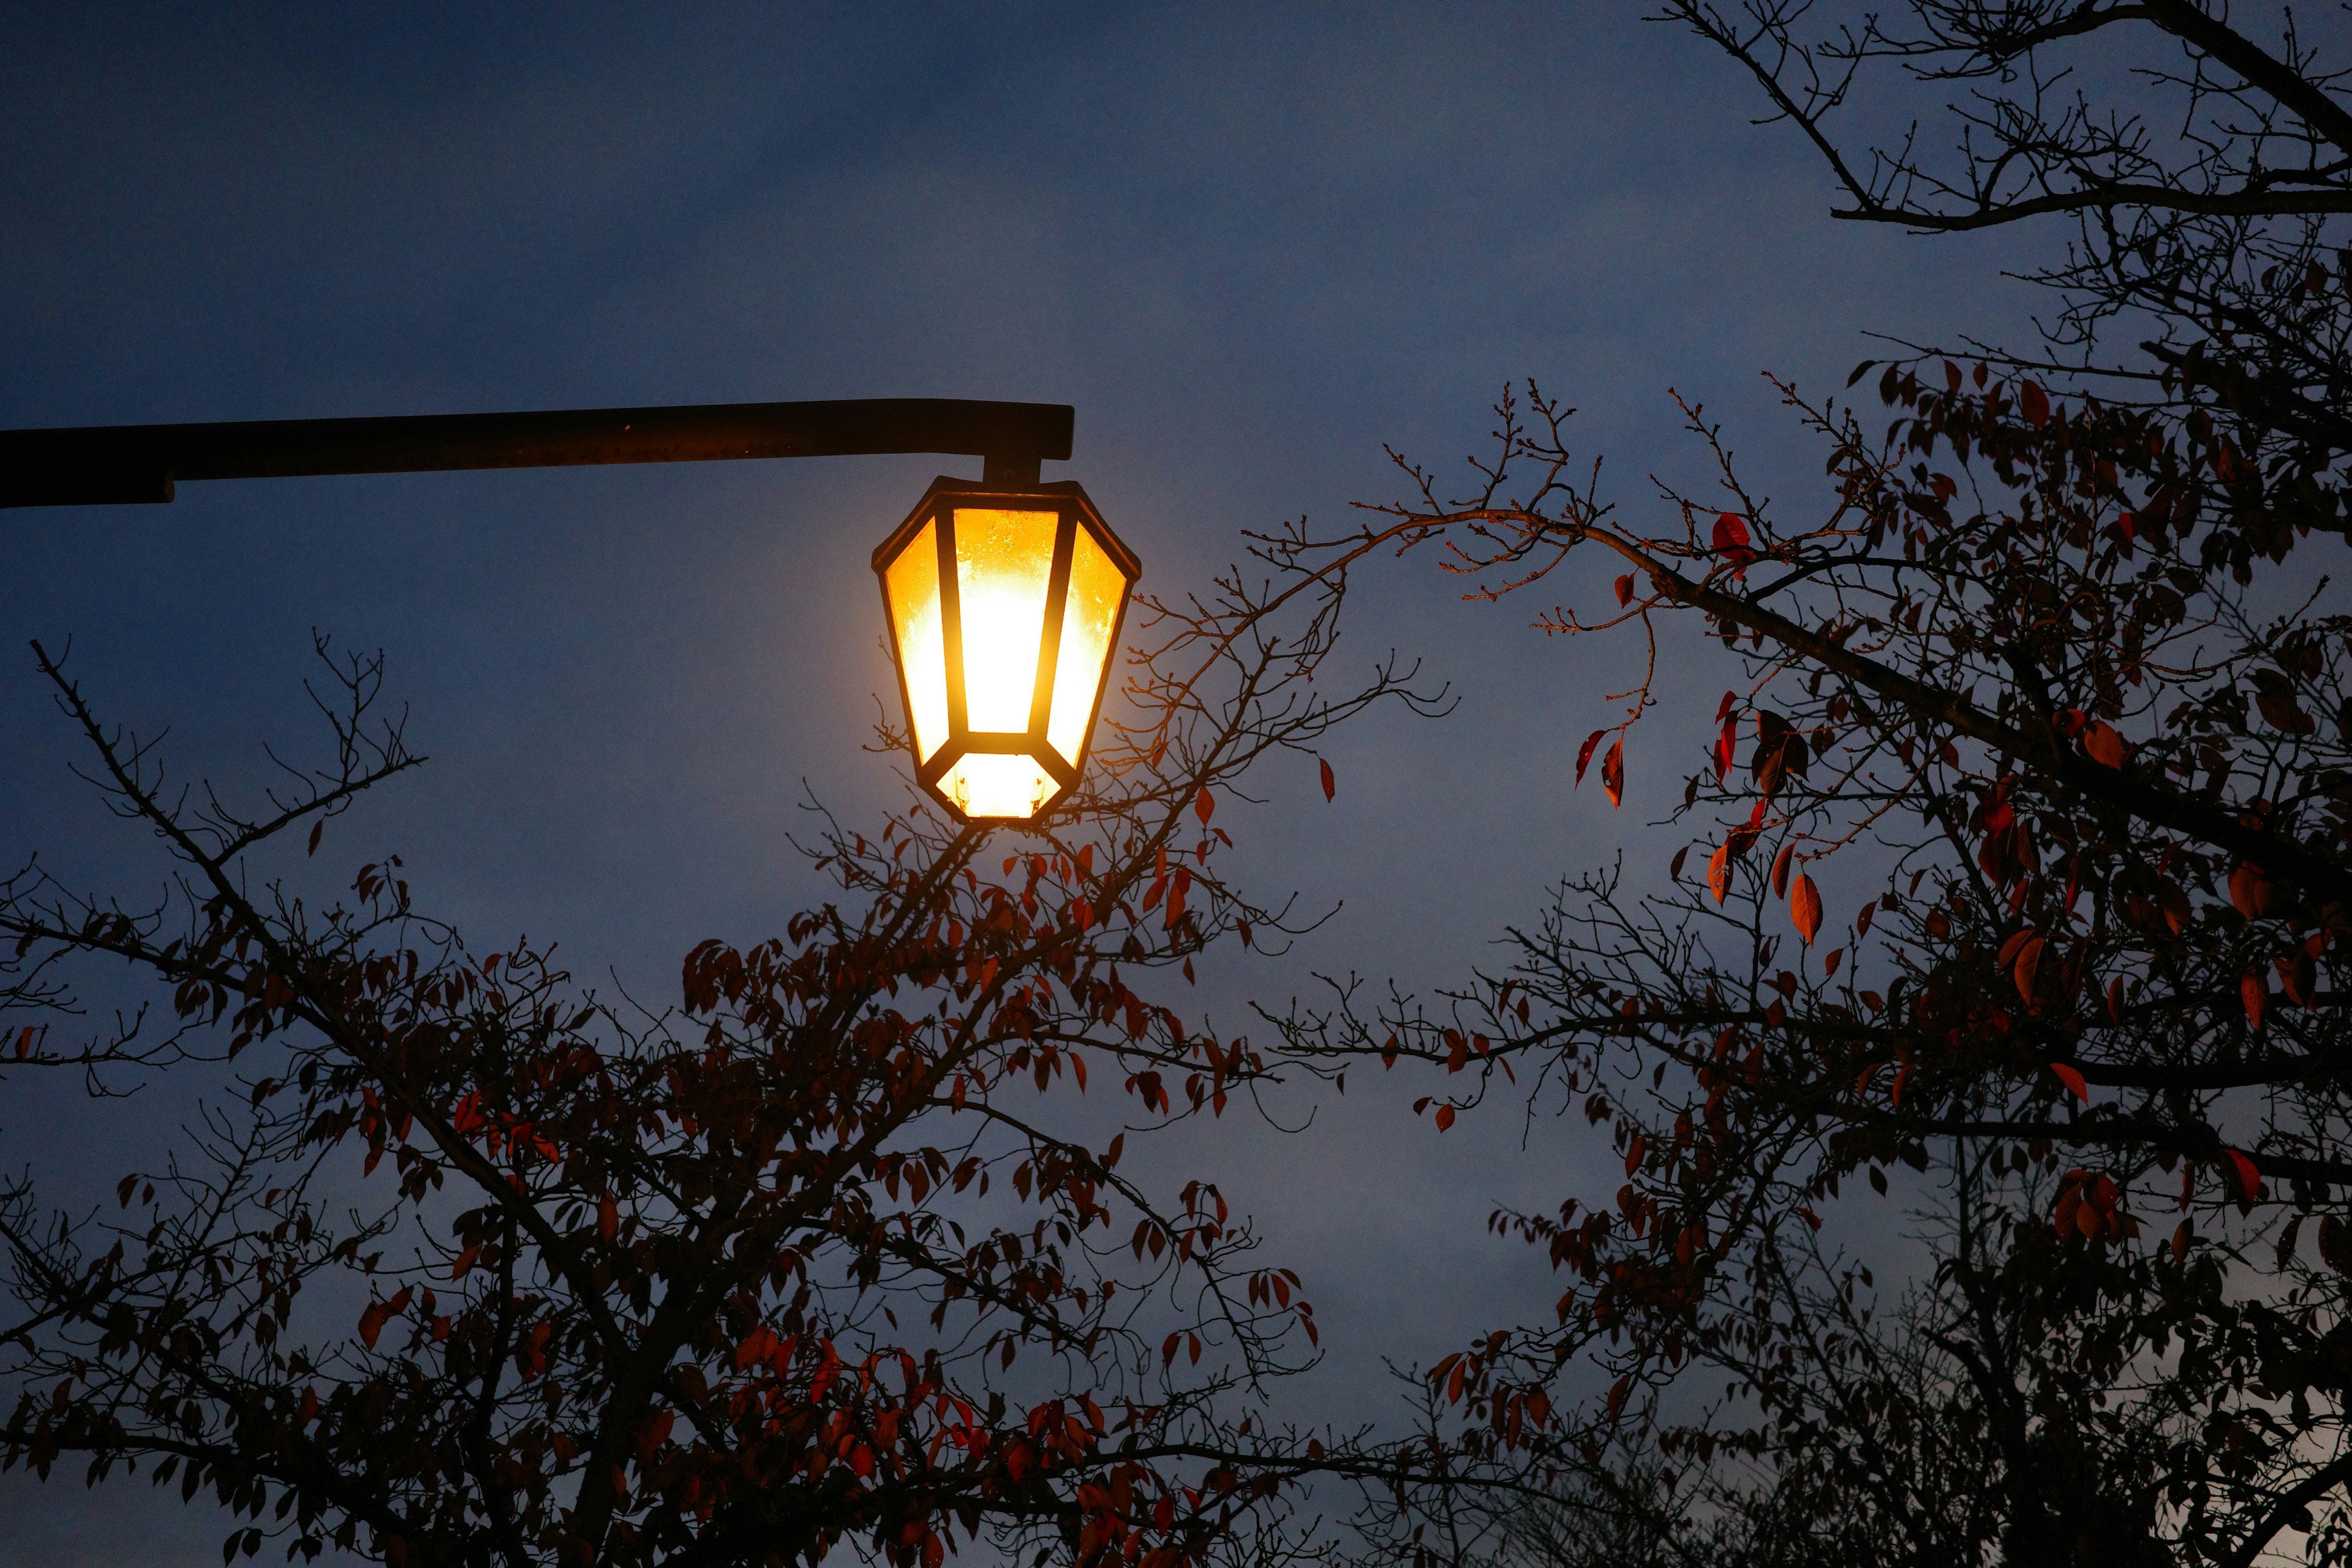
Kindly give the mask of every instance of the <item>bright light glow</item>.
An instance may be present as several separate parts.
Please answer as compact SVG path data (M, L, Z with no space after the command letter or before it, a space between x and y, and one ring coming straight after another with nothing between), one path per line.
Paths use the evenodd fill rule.
M929 760L949 734L947 692L936 523L926 525L890 563L885 574L886 591L896 630L899 659L904 673L919 762Z
M1056 787L1055 781L1037 762L1027 756L1000 753L971 753L957 761L940 780L940 788L967 816L1019 819L1032 816Z
M959 508L954 511L957 584L961 623L966 720L972 731L1023 732L1029 731L1058 516L1056 512ZM1029 807L1014 813L966 808L974 815L1029 815Z
M1060 797L1082 765L1116 647L1116 628L1132 584L1133 563L1076 487L1032 495L966 490L942 481L875 556L906 698L908 729L925 791L963 820L1018 821L1034 818ZM1055 555L1069 529L1066 593L1053 595Z
M1125 576L1084 525L1076 529L1076 542L1061 635L1047 737L1065 760L1075 765L1086 742L1096 699L1110 658L1113 627L1127 584Z

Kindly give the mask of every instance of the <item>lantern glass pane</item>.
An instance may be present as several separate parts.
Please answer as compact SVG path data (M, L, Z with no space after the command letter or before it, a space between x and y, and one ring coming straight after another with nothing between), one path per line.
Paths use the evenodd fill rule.
M1057 512L958 508L955 512L956 572L961 626L966 720L972 731L1021 733L1029 730L1058 517ZM1018 813L989 812L982 815L1029 815L1027 808Z
M907 694L919 761L928 761L946 740L949 731L944 638L941 616L936 523L928 523L887 566L885 581Z
M959 759L940 779L939 787L970 818L1026 818L1034 815L1057 786L1055 782L1034 759L1024 755L975 752Z
M1110 655L1114 627L1127 578L1085 526L1076 529L1047 734L1048 742L1075 767L1087 741L1089 722Z

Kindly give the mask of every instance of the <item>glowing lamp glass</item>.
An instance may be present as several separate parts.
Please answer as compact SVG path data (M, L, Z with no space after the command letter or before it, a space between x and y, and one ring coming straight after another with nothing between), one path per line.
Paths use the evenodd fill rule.
M875 554L919 778L934 797L963 820L1026 820L1049 807L1077 781L1102 700L1123 614L1140 564L1108 529L1079 487L1067 482L1017 491L942 479Z

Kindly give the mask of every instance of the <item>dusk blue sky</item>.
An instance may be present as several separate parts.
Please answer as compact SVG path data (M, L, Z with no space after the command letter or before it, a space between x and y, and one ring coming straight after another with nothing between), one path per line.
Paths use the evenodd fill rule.
M1818 500L1822 456L1776 405L1760 371L1833 391L1877 331L2018 336L2035 299L1998 274L2021 237L1930 242L1832 223L1824 174L1787 128L1754 128L1752 83L1633 5L1089 6L1012 4L895 6L7 5L0 89L0 427L899 395L1073 403L1077 478L1145 562L1148 588L1179 594L1237 552L1239 531L1397 494L1382 444L1448 468L1481 443L1503 384L1530 377L1582 410L1573 426L1622 507L1653 505L1649 473L1706 481L1667 393L1704 399L1779 506ZM939 471L978 473L977 461L906 458L184 486L173 506L0 512L0 858L38 848L70 879L136 892L161 875L152 846L97 811L24 642L62 644L103 713L143 731L170 725L177 773L259 780L265 742L302 754L310 628L384 654L428 769L331 830L324 855L404 854L420 899L492 945L516 931L562 942L575 968L668 1000L681 953L704 937L759 941L819 889L789 843L804 787L855 822L898 799L889 763L861 752L887 673L867 552ZM1261 878L1339 912L1283 963L1221 967L1199 997L1223 1020L1349 969L1420 988L1455 978L1563 872L1630 847L1640 876L1663 872L1646 822L1667 805L1723 679L1720 650L1677 644L1664 689L1696 710L1634 750L1625 811L1570 787L1575 746L1609 715L1625 650L1545 641L1528 605L1464 605L1458 583L1414 559L1372 575L1353 610L1345 668L1397 647L1462 697L1443 721L1370 721L1334 738L1339 799L1327 806L1305 759L1267 770L1267 807L1221 814ZM1351 1420L1393 1410L1380 1358L1428 1361L1477 1331L1541 1312L1556 1292L1529 1255L1483 1234L1494 1203L1552 1204L1610 1158L1564 1123L1473 1119L1443 1141L1405 1106L1424 1086L1354 1084L1299 1136L1234 1124L1192 1145L1310 1282L1333 1358L1296 1396L1301 1413ZM0 1565L216 1563L220 1521L134 1487L88 1493L64 1475L47 1488L0 1481ZM173 1125L169 1106L87 1122L68 1098L5 1079L0 1159L66 1184L110 1182Z

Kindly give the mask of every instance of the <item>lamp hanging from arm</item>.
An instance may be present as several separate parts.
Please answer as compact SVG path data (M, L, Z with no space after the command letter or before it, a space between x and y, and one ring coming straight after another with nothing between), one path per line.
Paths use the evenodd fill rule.
M1021 488L942 478L874 553L919 783L961 821L1031 819L1060 799L1080 776L1139 561L1112 532L1078 484L1067 481Z

